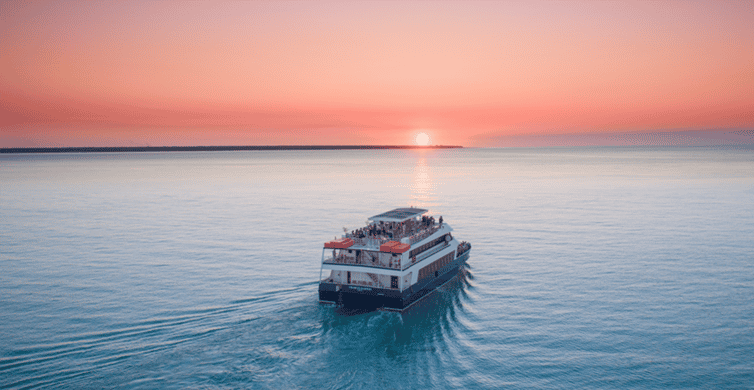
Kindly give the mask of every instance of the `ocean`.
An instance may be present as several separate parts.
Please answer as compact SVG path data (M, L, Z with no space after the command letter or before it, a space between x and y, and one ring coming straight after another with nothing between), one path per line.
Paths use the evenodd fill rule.
M617 147L401 150L18 154L0 154L0 388L145 388L360 389L461 388L478 389L754 389L754 147ZM323 242L363 225L369 216L407 205L425 208L454 227L454 236L473 245L467 268L451 281L404 312L350 311L318 303L317 289Z

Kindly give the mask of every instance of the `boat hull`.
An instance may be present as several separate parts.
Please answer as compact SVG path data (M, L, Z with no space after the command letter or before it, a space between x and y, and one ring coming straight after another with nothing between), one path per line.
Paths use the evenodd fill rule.
M438 276L421 281L403 291L398 290L336 284L330 283L319 283L319 301L327 303L332 303L350 308L361 309L368 309L381 308L389 310L403 310L430 293L454 277L469 258L470 249L438 272Z

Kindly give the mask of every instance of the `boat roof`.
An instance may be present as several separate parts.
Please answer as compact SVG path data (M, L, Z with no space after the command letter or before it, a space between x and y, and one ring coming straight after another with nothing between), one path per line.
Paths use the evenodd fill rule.
M379 221L390 222L402 222L413 218L421 215L429 211L425 209L413 208L396 208L396 209L388 211L387 212L370 217L369 220L379 222Z

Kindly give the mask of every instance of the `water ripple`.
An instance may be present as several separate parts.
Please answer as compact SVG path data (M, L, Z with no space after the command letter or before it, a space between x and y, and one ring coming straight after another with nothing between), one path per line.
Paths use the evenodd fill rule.
M193 153L91 156L1 156L13 169L0 171L0 335L0 387L5 388L429 388L748 388L754 381L753 251L749 237L754 236L754 156L749 149L728 151L675 148L462 150L423 153L384 151L293 153ZM418 201L453 224L455 236L475 244L468 266L460 275L402 313L344 310L317 303L320 246L343 226L359 226L369 214Z

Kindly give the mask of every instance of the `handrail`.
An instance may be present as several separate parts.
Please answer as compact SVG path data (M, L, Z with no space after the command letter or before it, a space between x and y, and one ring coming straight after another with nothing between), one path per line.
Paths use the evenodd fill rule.
M424 231L418 233L414 235L410 236L410 244L413 244L422 240L430 236L436 232L440 229L440 225L435 225L428 228Z
M400 261L391 262L387 265L383 265L378 262L376 263L369 262L363 259L357 259L357 258L340 255L335 258L331 256L324 259L323 264L331 264L354 265L366 266L368 267L386 269L392 269L396 270L400 269Z
M369 247L377 247L389 241L400 241L404 238L409 238L409 243L413 244L433 234L443 226L438 223L433 224L433 225L419 229L415 234L402 234L395 232L392 236L392 238L388 238L383 236L379 237L357 237L347 232L344 237L353 239L357 245Z

